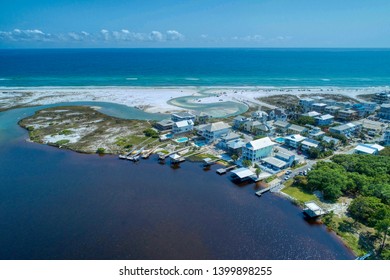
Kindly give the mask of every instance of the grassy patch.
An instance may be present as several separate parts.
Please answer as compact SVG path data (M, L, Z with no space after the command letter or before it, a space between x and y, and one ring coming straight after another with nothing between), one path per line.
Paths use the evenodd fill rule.
M55 143L59 146L60 146L68 144L70 141L67 139L62 139L64 140L60 140Z
M292 170L302 167L308 164L306 163L301 163L299 164L294 165L296 166L291 167Z
M68 129L65 129L63 130L58 134L63 135L69 135L73 133L72 131Z
M301 202L305 202L314 200L319 202L319 199L313 194L295 186L292 186L292 180L289 180L291 181L284 185L288 185L281 191L289 195L297 200Z
M275 175L273 175L265 179L265 182L268 183L272 181L278 177Z

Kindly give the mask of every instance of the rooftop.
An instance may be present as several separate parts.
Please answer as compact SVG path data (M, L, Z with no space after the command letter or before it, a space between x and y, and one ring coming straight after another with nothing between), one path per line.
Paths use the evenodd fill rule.
M184 127L189 125L193 125L193 122L190 120L184 120L182 121L176 122L173 124L177 127Z
M285 139L292 141L299 142L304 141L302 140L307 139L299 134L293 134L295 135L290 135L285 137Z
M252 148L254 150L258 150L267 147L275 145L277 143L274 143L269 137L266 137L252 141L248 143L247 144L247 148Z
M314 117L320 116L322 114L315 111L311 111L305 114L303 114L303 116Z
M305 129L307 128L297 125L293 124L287 129L292 130L293 130L297 132L302 132L308 129Z
M324 115L316 117L316 119L325 120L333 119L335 117L329 114L325 114L327 115Z
M250 169L246 168L242 167L244 168L239 168L235 170L234 170L230 172L241 179L253 176L255 175Z
M231 126L226 123L222 122L217 122L215 123L211 123L207 125L203 128L204 130L212 132L216 131L230 128Z
M263 159L261 159L265 162L272 165L277 167L280 168L284 167L286 164L286 162L281 160L274 157L267 157Z

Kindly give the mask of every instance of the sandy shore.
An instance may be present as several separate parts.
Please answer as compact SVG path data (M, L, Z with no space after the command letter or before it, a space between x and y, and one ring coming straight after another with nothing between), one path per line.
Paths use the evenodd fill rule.
M181 97L189 96L193 97L192 103L209 104L229 101L238 102L251 102L258 103L257 98L274 95L289 94L298 96L305 95L331 94L342 95L355 98L359 95L376 93L385 90L389 90L389 87L346 88L330 87L261 87L231 87L227 88L221 87L190 87L172 88L166 87L162 88L150 87L59 87L52 88L45 87L29 88L0 88L0 109L6 109L17 106L22 106L43 105L64 102L75 102L86 101L109 102L139 108L151 113L165 113L183 110L183 108L166 103L170 100Z

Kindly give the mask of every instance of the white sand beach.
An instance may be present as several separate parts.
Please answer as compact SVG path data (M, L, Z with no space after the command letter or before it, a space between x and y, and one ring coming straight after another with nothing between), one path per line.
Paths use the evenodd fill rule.
M332 87L265 87L232 87L228 88L222 87L185 87L177 88L163 87L159 88L155 87L51 87L34 87L29 88L0 88L0 109L6 109L18 106L24 106L43 105L64 102L97 101L95 102L109 102L139 108L147 112L154 113L166 113L183 110L183 108L166 103L170 100L181 97L191 96L194 98L190 102L202 104L209 104L229 101L238 102L248 102L259 103L256 99L260 97L264 97L274 95L288 94L297 96L308 95L329 94L342 95L356 99L358 95L376 93L385 90L389 90L389 87L344 88Z

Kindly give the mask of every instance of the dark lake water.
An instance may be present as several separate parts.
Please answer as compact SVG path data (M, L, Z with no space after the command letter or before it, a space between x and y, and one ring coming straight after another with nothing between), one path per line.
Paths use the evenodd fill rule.
M216 165L210 171L204 171L199 164L186 162L176 169L170 167L168 163L164 165L158 164L156 158L141 161L137 164L119 160L113 156L87 155L26 142L27 133L16 125L17 119L35 110L30 108L0 113L0 259L353 259L353 255L338 239L321 225L308 223L304 220L300 209L284 199L272 194L267 194L260 198L254 195L256 185L237 186L226 177L215 174Z

